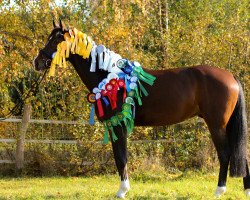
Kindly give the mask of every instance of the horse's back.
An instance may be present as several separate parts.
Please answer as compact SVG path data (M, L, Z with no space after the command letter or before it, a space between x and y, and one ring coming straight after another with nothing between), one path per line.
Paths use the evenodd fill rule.
M227 112L227 115L231 115L232 110L237 102L238 88L237 82L231 73L225 70L214 67L206 66L196 66L194 67L178 68L166 70L150 70L149 72L157 77L154 87L146 87L149 92L149 97L144 97L142 107L138 107L136 115L137 115L135 123L138 125L167 125L177 123L194 116L198 115L202 117L206 120L213 118L211 112L222 112L220 114ZM229 103L229 109L223 108Z

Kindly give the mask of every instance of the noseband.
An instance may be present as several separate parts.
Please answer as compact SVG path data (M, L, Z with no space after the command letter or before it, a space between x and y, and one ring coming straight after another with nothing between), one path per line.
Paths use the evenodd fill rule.
M51 64L53 56L53 54L51 55L44 50L42 48L40 51L40 54L44 56L46 59L45 63L46 67L48 67L49 68Z

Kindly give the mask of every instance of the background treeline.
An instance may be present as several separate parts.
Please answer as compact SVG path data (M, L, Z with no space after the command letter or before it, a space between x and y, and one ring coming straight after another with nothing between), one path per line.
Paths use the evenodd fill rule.
M126 58L139 61L144 67L156 69L163 69L204 64L212 65L229 70L240 80L244 88L248 109L249 107L249 92L250 80L249 76L250 52L249 0L124 0L58 1L52 0L30 1L12 1L1 1L0 8L0 117L6 116L14 106L22 101L21 96L29 91L32 84L40 75L32 68L32 61L37 54L38 50L43 47L52 28L52 20L61 18L67 26L76 28L91 35L97 44L103 44ZM27 165L27 173L44 174L48 173L73 174L86 173L90 170L97 172L102 172L108 170L113 171L114 167L109 146L103 146L93 145L86 142L102 140L102 126L98 124L94 126L71 126L32 125L29 129L28 138L35 139L75 139L83 141L77 145L43 145L37 144L27 145L26 155L30 161ZM168 139L170 143L140 143L130 144L130 167L135 170L143 165L148 166L148 162L174 170L192 168L200 169L213 167L215 157L206 127L195 119L186 124L167 127L147 128L137 128L129 140L146 139ZM33 107L32 118L67 120L88 120L90 108L86 100L87 91L69 63L67 69L58 69L55 77L45 79L39 87L37 92L30 97L27 101L31 102ZM13 138L17 137L16 125L5 123L0 123L0 138ZM10 156L14 150L12 145L1 144L1 151ZM82 165L84 161L94 161L89 167ZM22 109L15 111L15 116L21 116Z

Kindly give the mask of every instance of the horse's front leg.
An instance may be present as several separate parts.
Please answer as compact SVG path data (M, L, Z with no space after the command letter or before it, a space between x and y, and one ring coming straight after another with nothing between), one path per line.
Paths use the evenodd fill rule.
M127 133L126 128L119 126L113 128L116 135L118 138L118 140L114 141L111 138L112 142L113 153L114 155L115 161L119 174L121 181L120 187L117 193L117 197L120 198L124 198L126 193L127 193L130 188L129 179L128 181L127 164Z

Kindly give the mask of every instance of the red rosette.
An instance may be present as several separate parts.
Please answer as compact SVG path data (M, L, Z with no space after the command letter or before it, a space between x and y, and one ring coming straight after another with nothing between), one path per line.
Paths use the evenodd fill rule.
M123 80L119 80L117 81L119 88L124 88L125 86L125 81Z
M109 83L115 86L117 83L117 79L114 78L110 80Z
M112 85L110 82L106 84L105 88L107 92L107 95L110 101L112 109L115 109L117 106L117 93L118 87L116 83L117 82L116 79L114 79L115 81L114 80Z
M108 91L112 91L114 88L114 86L112 84L108 83L105 85L105 89Z

